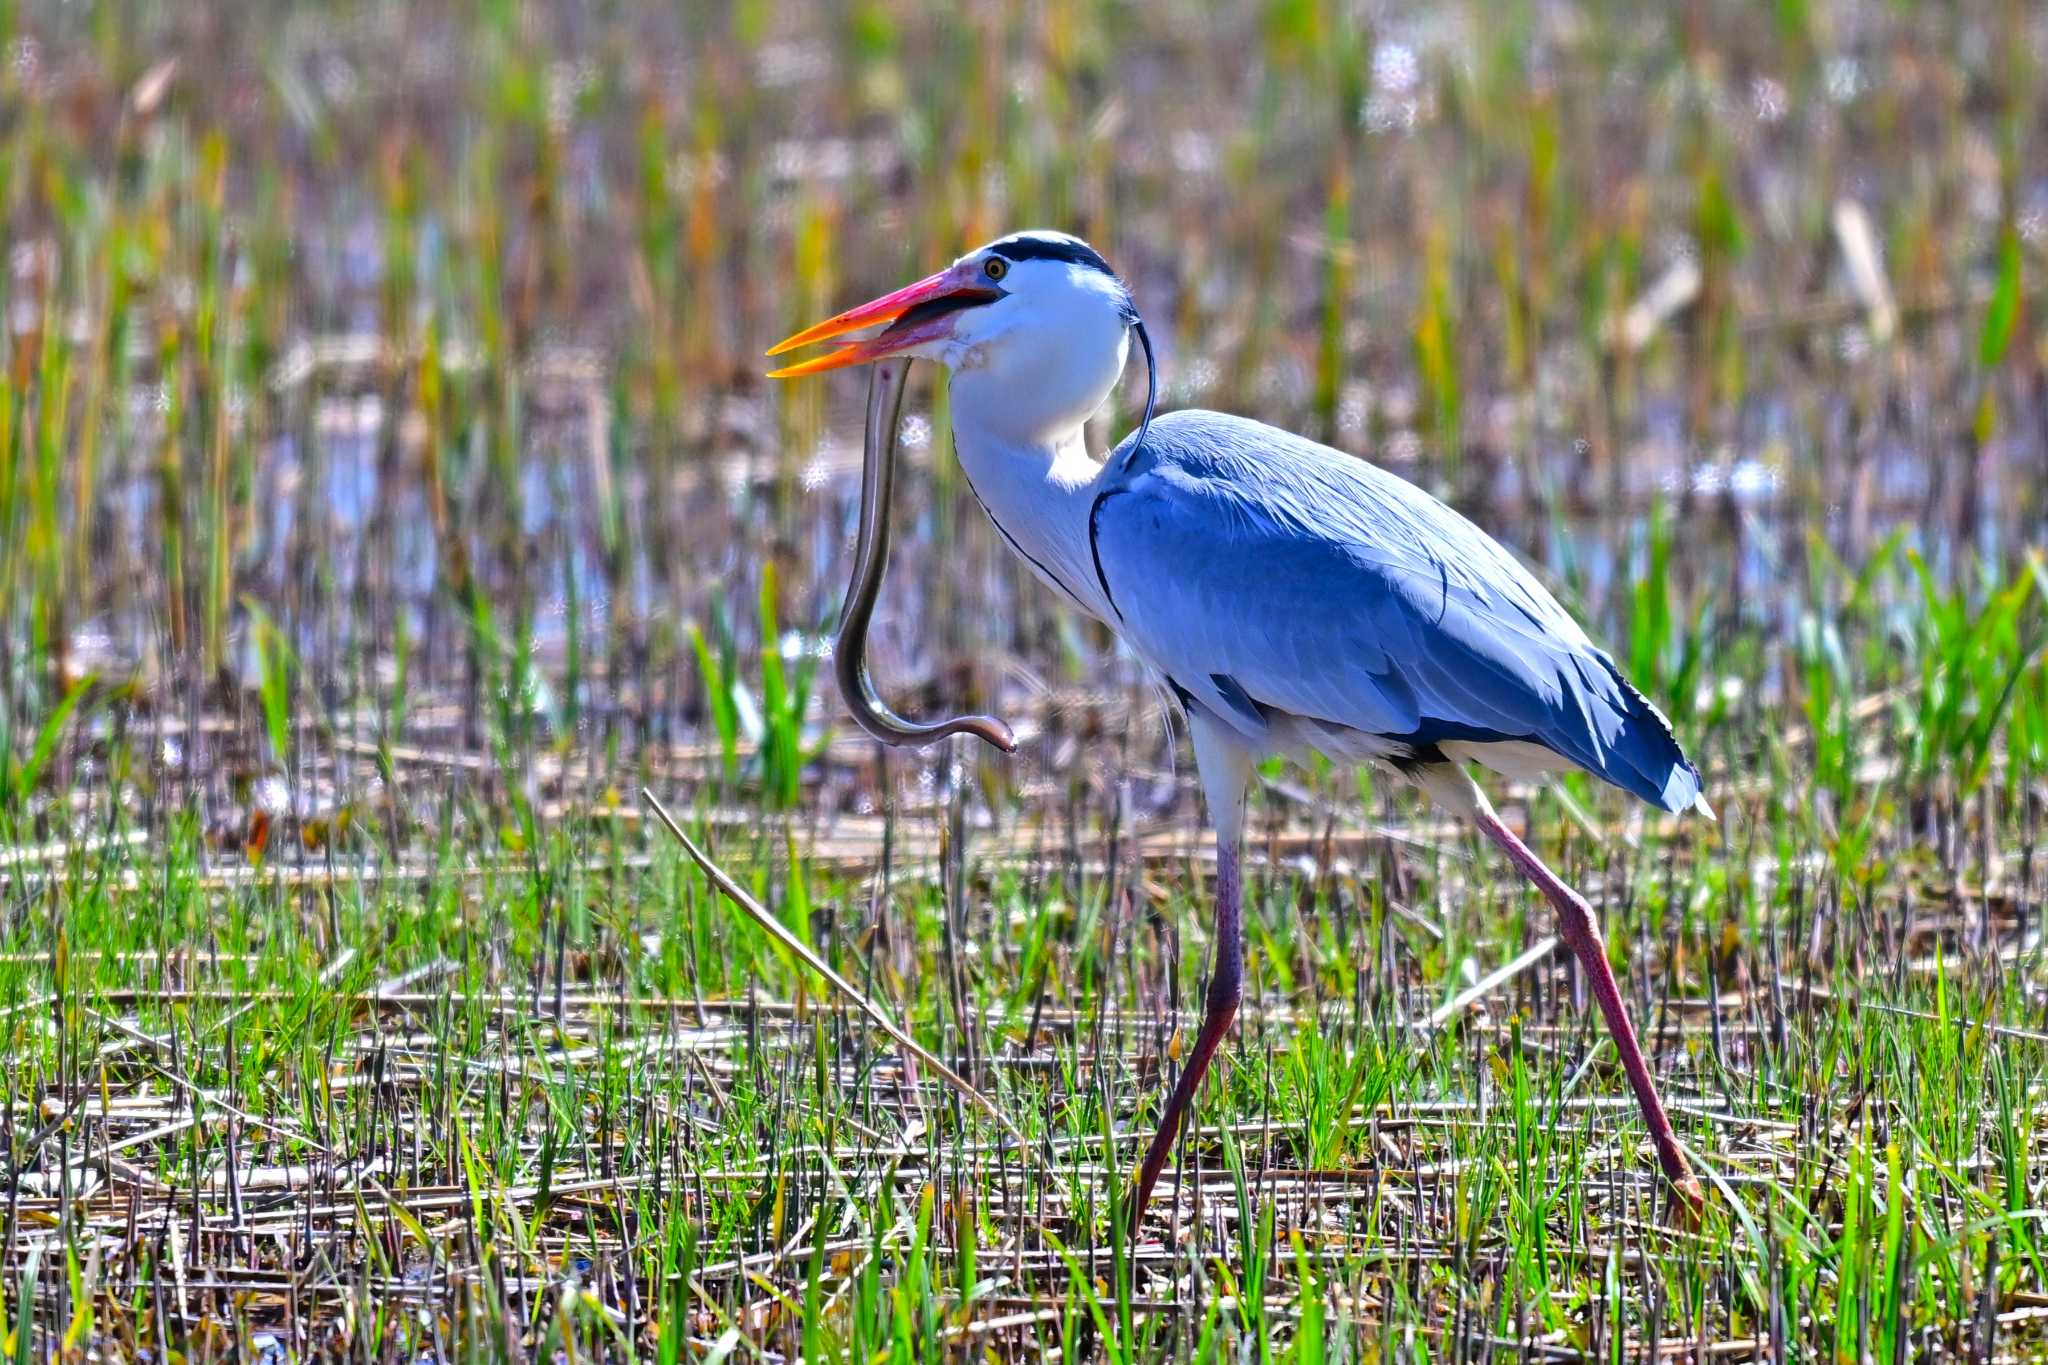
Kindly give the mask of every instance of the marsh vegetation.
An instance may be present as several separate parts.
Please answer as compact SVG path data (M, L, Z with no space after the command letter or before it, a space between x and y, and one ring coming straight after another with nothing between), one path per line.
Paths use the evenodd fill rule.
M1278 1360L2031 1358L2044 1349L2048 982L2041 969L2048 712L2048 343L2038 289L2048 274L2048 12L2026 4L1698 3L1658 15L1603 0L1424 7L1044 0L1028 5L153 5L0 1L0 1175L1 1339L14 1358L461 1358ZM1632 1012L1713 1197L1697 1224L1673 1216L1611 1050L1540 904L1465 832L1367 774L1273 767L1252 802L1247 1003L1146 1243L1127 1245L1111 1212L1186 1045L1208 952L1208 850L1189 761L1158 686L1013 561L950 462L944 394L917 380L874 668L909 713L990 709L1019 723L1020 753L883 751L846 724L825 653L852 556L862 379L773 390L758 356L778 336L1014 226L1083 232L1127 275L1161 349L1166 405L1238 409L1371 457L1450 499L1527 557L1673 718L1721 820L1671 822L1583 781L1499 801L1602 911ZM792 928L994 1098L1033 1146L1022 1153L721 903L632 796L647 784ZM1121 434L1143 396L1133 381L1100 426Z

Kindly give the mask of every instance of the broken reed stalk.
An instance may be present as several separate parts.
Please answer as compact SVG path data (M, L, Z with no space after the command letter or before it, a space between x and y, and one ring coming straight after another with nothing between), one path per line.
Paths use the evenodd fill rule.
M881 1005L859 990L745 890L692 841L649 788L642 787L641 796L711 883L773 938L852 1003L910 1055L993 1120L1030 1160L1038 1163L1047 1175L1053 1174L1019 1129L991 1100L903 1029Z

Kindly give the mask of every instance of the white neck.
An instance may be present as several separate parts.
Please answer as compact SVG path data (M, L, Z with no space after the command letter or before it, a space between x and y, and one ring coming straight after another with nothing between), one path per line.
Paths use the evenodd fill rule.
M976 496L1000 532L1038 576L1063 597L1103 621L1112 621L1112 610L1102 593L1090 544L1089 521L1103 467L1088 454L1083 427L1076 426L1045 441L1024 443L994 434L977 418L972 401L961 402L960 386L953 386L952 418L957 456Z

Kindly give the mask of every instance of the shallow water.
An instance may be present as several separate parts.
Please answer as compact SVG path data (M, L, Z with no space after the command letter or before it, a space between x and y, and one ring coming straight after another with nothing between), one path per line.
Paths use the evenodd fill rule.
M1536 564L1624 658L1653 515L1671 517L1670 599L1679 617L1783 639L1804 616L1816 544L1856 565L1897 528L1947 580L2008 564L2042 539L2048 422L2038 323L2025 306L2004 359L1983 363L2003 224L2038 263L2048 187L2038 160L2001 158L2000 123L2042 132L2043 101L1980 70L1971 54L2048 40L2044 17L1837 7L1804 53L1746 6L1717 7L1697 26L1613 22L1597 4L1518 8L1505 31L1469 6L1294 37L1243 16L1164 5L1106 17L897 14L870 51L799 7L742 36L719 23L520 11L511 48L398 6L366 6L345 22L236 27L205 16L155 16L131 41L221 52L217 65L182 68L160 110L120 122L124 86L65 13L35 13L14 42L13 93L42 112L28 146L168 237L124 314L102 401L73 420L98 427L95 482L57 481L68 534L90 543L53 614L68 669L144 679L141 700L186 715L215 664L256 685L252 605L279 622L320 708L339 718L388 709L403 629L411 731L454 716L477 743L476 600L501 646L532 658L521 704L548 734L701 740L705 703L681 624L728 633L754 678L760 569L777 564L784 653L817 652L844 586L856 488L860 375L780 388L758 379L761 347L799 320L879 290L999 228L1047 220L1093 235L1129 277L1159 347L1166 406L1218 405L1322 436L1444 494ZM1105 635L1064 616L1005 555L952 470L943 413L914 395L895 561L875 635L877 671L901 696L1029 710L1050 688L1145 689ZM24 362L55 309L80 365L108 324L87 251L112 229L104 208L62 234L37 198L11 196L10 351ZM209 131L225 140L219 209L185 185ZM969 68L994 73L1007 94L948 124L929 112L978 90ZM238 345L194 361L207 309L224 310ZM11 613L26 621L51 579L17 571ZM1142 388L1129 377L1097 444L1125 429ZM1873 227L1860 246L1838 221L1851 200Z

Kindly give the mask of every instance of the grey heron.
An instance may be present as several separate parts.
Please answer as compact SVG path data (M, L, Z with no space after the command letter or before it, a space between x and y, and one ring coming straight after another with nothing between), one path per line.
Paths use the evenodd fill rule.
M1206 410L1157 413L1152 347L1127 285L1094 248L1067 233L1027 230L987 243L933 275L797 333L769 355L886 324L880 331L769 375L784 379L885 359L899 368L869 405L869 481L839 674L855 717L888 743L919 743L966 731L1008 750L1010 730L987 716L914 727L883 709L867 680L860 646L886 554L889 455L907 357L933 361L947 369L956 455L975 495L1002 536L1054 592L1111 628L1167 684L1183 709L1216 837L1215 944L1202 1024L1135 1178L1132 1220L1137 1227L1193 1097L1239 1007L1243 977L1241 852L1245 799L1255 765L1271 755L1321 754L1390 771L1475 825L1550 902L1610 1030L1667 1178L1690 1205L1702 1196L1634 1034L1593 910L1502 821L1469 770L1473 764L1528 782L1578 767L1666 811L1712 813L1670 725L1520 561L1465 517L1423 490L1365 460L1256 421ZM1123 375L1133 335L1142 345L1151 380L1142 424L1099 461L1088 452L1083 428Z

